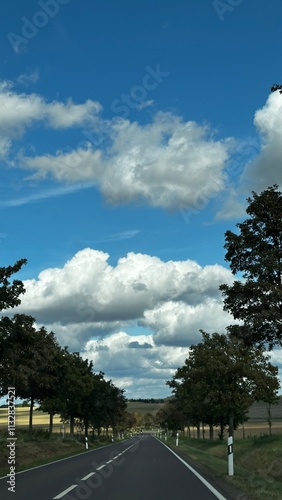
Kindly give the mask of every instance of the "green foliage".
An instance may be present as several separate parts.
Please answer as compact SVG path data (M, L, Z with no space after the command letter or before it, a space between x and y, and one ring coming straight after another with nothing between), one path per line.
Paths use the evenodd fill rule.
M279 90L280 95L282 92L282 85L280 84L273 84L273 86L271 88L271 92L275 92L275 91Z
M172 380L166 383L172 388L179 406L186 417L187 423L194 425L202 422L212 425L224 426L228 424L235 427L246 419L246 412L254 400L274 401L279 387L279 382L277 378L278 369L270 364L269 357L265 355L262 348L254 348L246 350L243 344L235 338L215 333L210 335L202 331L203 341L197 345L191 347L189 355L183 367L179 368ZM231 427L230 431L231 435L233 431Z
M23 265L27 263L27 259L21 259L12 266L4 267L0 267L0 311L10 308L12 308L20 304L19 296L25 292L23 284L20 280L14 280L11 284L10 281L11 276L19 271Z
M167 401L157 413L155 419L162 429L177 431L179 429L183 429L187 423L187 416L183 408L182 402L177 398L172 398Z
M228 331L233 335L244 340L245 346L254 345L260 345L271 349L276 345L282 345L282 197L282 193L278 191L278 185L273 185L259 195L253 192L253 197L248 199L249 205L246 211L249 216L244 222L237 224L240 232L236 234L230 231L225 232L225 247L227 251L225 258L229 263L233 274L242 273L245 282L235 281L232 287L224 284L219 287L223 294L224 300L224 309L229 311L235 319L241 320L241 324L228 326Z

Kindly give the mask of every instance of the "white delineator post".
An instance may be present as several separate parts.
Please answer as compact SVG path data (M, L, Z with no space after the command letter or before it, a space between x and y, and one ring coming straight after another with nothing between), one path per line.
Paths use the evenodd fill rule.
M178 446L178 440L179 434L177 431L176 436L176 446Z
M233 450L233 437L231 436L229 437L228 438L228 474L229 476L233 476L234 474L234 469Z
M88 439L89 438L85 437L85 445L87 451L88 449Z

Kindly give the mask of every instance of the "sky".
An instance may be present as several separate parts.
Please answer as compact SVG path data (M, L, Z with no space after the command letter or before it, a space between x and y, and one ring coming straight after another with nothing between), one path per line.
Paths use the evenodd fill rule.
M0 230L1 266L10 265L24 257L28 261L16 277L24 281L26 292L19 307L11 311L34 315L37 325L55 333L59 343L93 361L96 373L101 370L130 398L165 397L171 394L166 384L189 355L189 347L201 341L201 331L224 333L233 319L223 308L219 284L232 284L234 278L225 260L224 233L246 218L247 197L276 183L282 188L281 158L282 152L282 94L269 92L272 85L282 83L281 58L282 4L280 0L134 0L38 0L11 0L2 4L0 24L0 159L1 165L0 202L1 224ZM282 368L282 351L277 348L272 355L273 363Z

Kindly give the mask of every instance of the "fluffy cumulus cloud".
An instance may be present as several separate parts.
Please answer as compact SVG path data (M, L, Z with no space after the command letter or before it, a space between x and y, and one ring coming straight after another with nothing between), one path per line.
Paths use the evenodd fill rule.
M228 219L245 217L245 210L247 205L246 198L250 196L251 191L261 192L268 187L277 183L281 190L282 184L282 172L281 168L282 146L282 96L278 91L269 95L265 105L260 109L255 112L254 123L258 137L243 141L238 144L238 149L237 154L233 155L228 162L228 167L227 171L230 172L230 181L228 187L222 198L222 205L216 216L217 219Z
M281 168L282 146L282 95L278 92L270 94L265 105L255 113L254 123L261 139L261 150L259 154L246 168L242 178L243 184L255 186L256 191L262 190L275 183L282 185L282 172Z
M185 360L189 354L189 348L161 346L156 346L152 335L139 335L133 337L122 331L102 340L90 340L86 345L82 355L83 357L93 361L94 369L98 371L102 370L120 387L125 389L127 397L152 397L169 396L170 390L165 384L167 380L171 380L177 368L183 365Z
M44 177L49 173L57 180L67 182L91 181L95 183L109 202L115 204L130 202L136 200L142 200L152 206L159 206L167 209L186 208L199 208L199 204L204 205L224 188L225 182L224 168L227 160L230 141L222 141L214 139L213 132L207 127L198 125L194 122L183 122L180 118L169 113L157 113L151 123L143 126L125 119L113 120L107 129L109 144L103 148L96 148L89 142L88 146L82 147L66 152L59 151L54 155L48 154L31 157L22 157L21 162L26 168L34 170L36 176Z
M64 343L75 345L80 334L80 342L84 342L94 335L102 337L139 321L139 325L154 333L155 343L160 344L188 346L199 336L198 332L199 328L206 328L210 331L221 330L230 322L230 318L222 310L222 299L218 288L221 283L231 283L233 279L230 271L218 265L202 267L192 260L164 262L157 257L141 254L129 253L124 257L119 259L115 267L108 263L109 255L101 251L86 248L78 253L61 268L52 268L42 271L36 279L24 281L26 292L18 309L35 316L40 323L51 325L54 331L58 331Z
M0 124L0 128L1 136L8 142L23 135L27 128L39 122L43 122L43 124L55 129L64 128L68 128L76 126L83 126L92 123L101 109L100 103L89 100L82 104L74 104L70 98L66 103L56 101L48 102L42 97L36 94L17 93L14 88L12 83L4 81L0 85L0 105L1 109Z
M222 298L218 288L221 283L232 283L233 278L229 270L218 265L201 267L197 262L191 260L163 262L160 258L144 254L129 253L118 260L115 266L109 265L109 255L101 251L87 248L78 252L61 268L49 268L41 272L37 279L24 281L26 292L23 296L21 305L12 313L21 312L35 316L38 326L44 324L49 331L53 331L62 346L68 346L71 351L80 351L83 357L93 360L95 372L101 370L119 386L125 389L128 397L169 396L170 390L164 382L171 379L177 368L182 365L189 353L189 346L202 340L199 328L211 332L218 331L223 332L232 319L222 310Z
M232 323L232 320L227 313L223 313L220 301L213 299L205 299L201 304L192 305L181 302L174 302L170 301L152 309L144 312L144 319L140 320L139 324L154 331L154 341L156 345L187 346L187 340L189 337L189 343L196 344L201 341L201 337L200 330L211 332L224 332L227 325Z

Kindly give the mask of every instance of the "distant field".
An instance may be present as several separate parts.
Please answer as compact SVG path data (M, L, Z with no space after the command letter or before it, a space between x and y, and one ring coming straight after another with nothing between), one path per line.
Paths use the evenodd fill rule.
M16 410L16 426L20 427L27 430L29 423L29 408L23 407L25 408L17 407ZM49 414L39 411L33 411L33 426L35 427L48 428L49 422ZM7 428L7 408L0 408L0 429ZM59 432L61 427L62 423L60 423L60 416L55 414L54 419L54 430Z
M256 402L251 407L248 414L250 420L254 421L267 420L267 407L266 403ZM281 420L282 422L282 396L280 396L278 404L273 405L271 406L271 410L272 418L275 420Z
M269 431L267 421L267 407L265 403L256 403L250 408L249 415L249 419L243 426L241 425L235 432L235 437L239 438L251 436L255 435L268 434ZM128 401L128 411L132 413L138 413L144 415L148 413L155 415L159 409L163 406L163 403L158 403L150 402L146 403L142 402L132 402ZM272 434L282 434L282 398L281 396L278 405L273 405L271 410L273 422L272 423ZM28 429L29 419L29 408L20 408L16 407L16 425L24 429ZM34 428L41 428L48 429L49 421L49 415L40 411L34 411L33 416L33 424ZM7 428L7 408L0 408L0 429L4 429ZM56 415L54 418L54 432L59 432L62 425L60 421L60 416ZM191 430L192 434L196 436L196 430L192 428ZM208 428L206 431L206 438L208 435ZM66 432L68 432L68 426L66 426ZM215 429L215 437L217 433L217 429Z
M137 402L133 402L129 401L127 404L127 410L132 413L139 413L143 415L147 413L152 413L154 416L163 405L163 403L151 403Z

